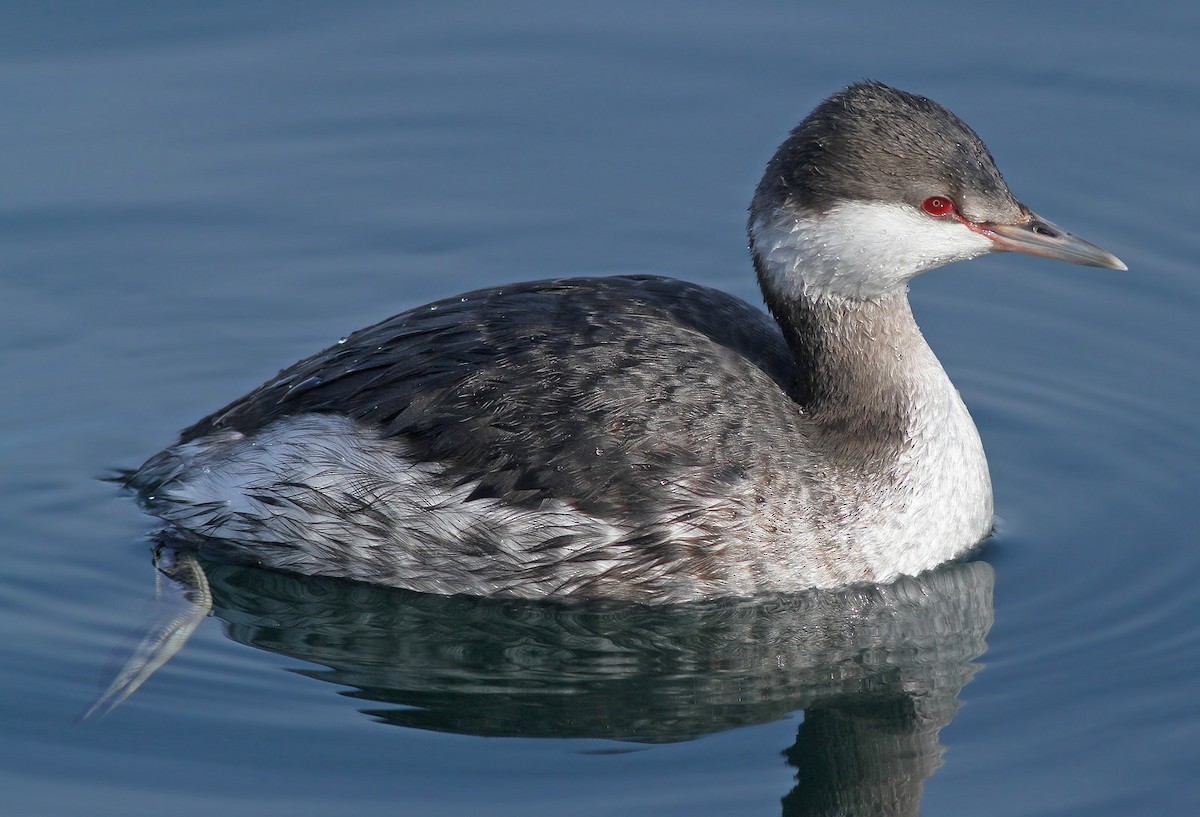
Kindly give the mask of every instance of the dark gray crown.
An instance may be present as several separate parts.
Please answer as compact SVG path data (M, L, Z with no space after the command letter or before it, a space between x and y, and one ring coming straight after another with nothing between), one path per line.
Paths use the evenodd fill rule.
M935 101L872 81L853 84L822 102L795 128L773 156L755 194L752 212L763 213L785 205L807 212L823 212L841 200L905 202L918 206L929 195L951 195L967 216L982 221L1012 219L1025 210L1010 193L985 144L966 123Z

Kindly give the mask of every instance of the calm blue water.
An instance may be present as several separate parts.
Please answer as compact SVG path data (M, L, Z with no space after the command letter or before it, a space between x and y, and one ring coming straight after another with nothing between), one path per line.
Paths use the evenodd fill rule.
M908 813L932 815L1200 814L1200 550L1193 518L1200 481L1200 361L1196 136L1200 131L1200 10L1154 0L1139 4L910 4L642 3L8 4L0 32L0 257L0 519L6 536L0 570L0 811L16 815L595 815ZM744 209L765 161L792 124L829 91L872 76L943 101L983 134L1017 194L1041 213L1124 257L1129 274L998 255L925 276L912 294L919 320L974 413L990 455L1001 529L980 560L889 588L769 603L663 611L589 610L431 598L215 568L216 611L175 659L106 719L77 724L113 647L142 620L155 583L146 535L154 525L98 475L141 462L187 424L350 330L438 296L531 277L646 272L680 275L758 301L745 252Z

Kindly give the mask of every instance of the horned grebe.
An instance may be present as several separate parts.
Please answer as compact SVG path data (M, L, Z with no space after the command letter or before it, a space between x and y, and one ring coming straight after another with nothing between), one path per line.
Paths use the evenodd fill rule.
M1036 216L1010 193L983 142L963 121L934 101L867 81L830 96L796 127L768 164L749 211L752 259L771 317L728 294L687 282L646 276L546 280L480 290L411 310L349 336L183 431L177 443L146 462L131 479L147 507L203 556L305 574L340 577L428 592L669 602L887 581L953 559L989 535L993 498L985 456L972 418L913 320L907 297L908 281L921 272L992 251L1015 251L1121 270L1119 259Z

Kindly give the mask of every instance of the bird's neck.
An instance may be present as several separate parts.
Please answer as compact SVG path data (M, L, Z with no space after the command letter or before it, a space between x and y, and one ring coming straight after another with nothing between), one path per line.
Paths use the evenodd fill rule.
M908 283L919 272L974 253L974 248L947 255L939 234L943 227L917 215L914 208L891 203L846 201L820 213L756 202L749 227L753 259L766 303L780 325L797 362L796 398L809 414L833 431L840 429L898 445L911 437L911 430L926 407L957 400L957 394L917 327L907 299Z
M882 580L951 558L985 537L992 524L992 495L985 454L970 414L919 330L908 304L908 281L920 272L988 252L988 240L947 222L918 215L915 208L892 203L843 201L818 213L756 195L749 226L753 258L765 299L795 358L793 396L801 412L797 419L814 467L812 494L853 524L844 529L866 564L864 574Z
M957 395L914 320L905 292L900 292L872 300L802 296L767 301L796 359L795 397L808 414L834 437L847 436L853 439L849 450L862 450L864 441L893 451L909 441L923 411Z
M856 520L852 533L872 576L878 579L921 570L923 566L954 557L987 535L992 523L992 495L986 459L977 430L958 393L924 339L914 319L904 291L869 299L803 295L784 297L768 291L768 302L796 359L794 396L802 412L799 419L818 463L819 494Z
M818 217L798 216L785 209L775 209L751 221L753 259L768 308L778 322L796 360L794 396L817 432L830 460L860 474L873 471L885 480L893 464L925 446L937 448L931 438L948 430L966 444L978 446L976 429L957 393L917 326L907 298L908 282L929 259L902 250L914 243L902 239L894 228L907 216L891 218L892 254L879 259L885 239L873 231L891 210L889 205L863 205L873 216L864 217L863 207L853 208L858 230L842 222L844 214L826 213Z

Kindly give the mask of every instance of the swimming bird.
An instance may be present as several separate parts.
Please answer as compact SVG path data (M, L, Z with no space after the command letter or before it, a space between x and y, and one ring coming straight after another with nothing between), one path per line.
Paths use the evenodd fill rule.
M983 142L962 120L934 101L875 82L860 82L830 96L799 123L770 160L749 208L750 252L769 314L723 292L683 281L649 276L550 279L479 290L407 311L347 336L183 431L175 444L148 460L130 479L148 510L164 520L172 537L206 558L438 593L663 603L891 581L958 557L989 535L993 522L992 490L982 443L966 407L915 323L907 297L909 281L921 272L991 252L1016 251L1087 265L1125 270L1120 259L1037 216L1013 196Z

